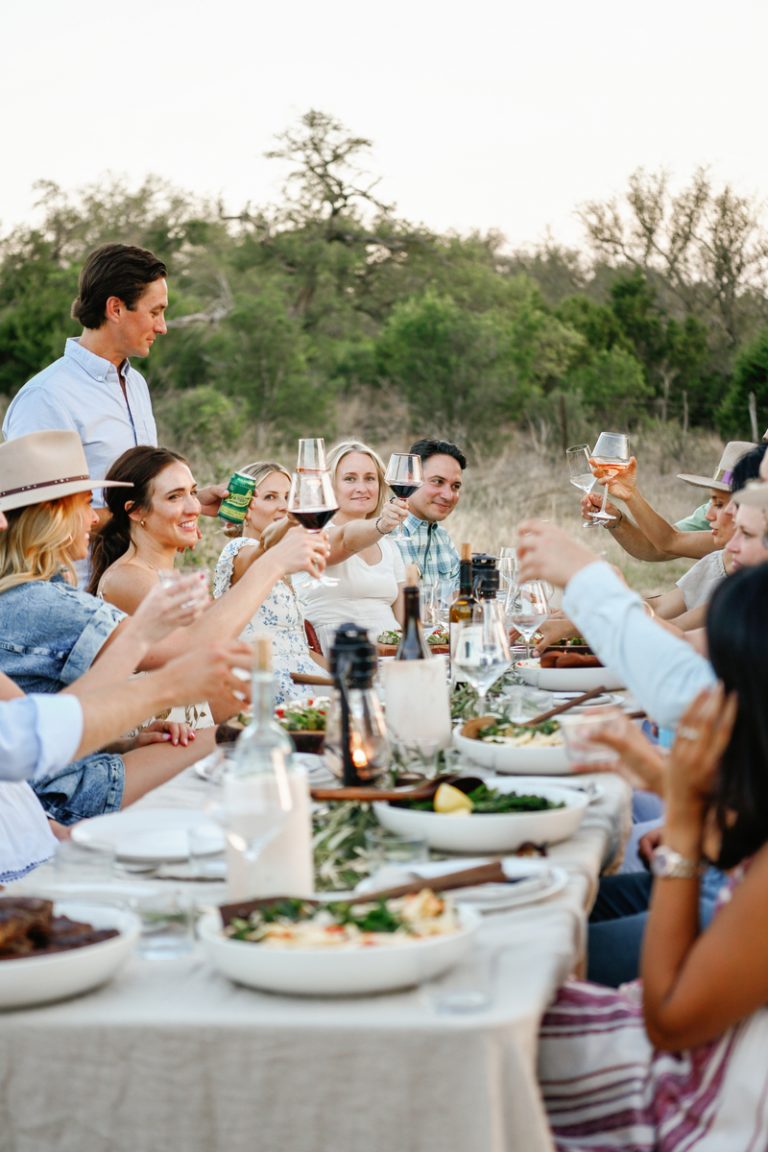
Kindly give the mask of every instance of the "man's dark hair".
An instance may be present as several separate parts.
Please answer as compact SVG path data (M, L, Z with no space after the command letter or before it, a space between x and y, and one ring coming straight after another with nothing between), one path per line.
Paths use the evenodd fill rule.
M97 329L104 323L106 316L106 303L109 297L119 297L130 311L149 284L168 275L165 264L149 251L138 247L119 244L108 244L97 249L89 255L81 271L79 281L79 293L72 306L71 315L87 329Z
M417 455L424 461L433 456L439 454L449 456L456 460L462 470L466 469L467 463L466 457L456 445L448 441L425 438L414 442L409 449L409 453Z

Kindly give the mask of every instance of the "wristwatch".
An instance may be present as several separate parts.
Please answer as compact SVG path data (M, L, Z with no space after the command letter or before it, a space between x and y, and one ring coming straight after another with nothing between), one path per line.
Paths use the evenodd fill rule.
M652 852L650 864L650 869L652 876L660 878L671 878L690 879L702 874L703 868L702 863L687 858L675 850L664 844L660 844Z

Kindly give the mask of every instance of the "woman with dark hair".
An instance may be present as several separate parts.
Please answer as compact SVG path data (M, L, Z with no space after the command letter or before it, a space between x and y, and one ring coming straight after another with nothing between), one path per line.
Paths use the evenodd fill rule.
M713 1151L768 1147L768 1062L768 922L764 914L768 889L768 722L765 709L768 678L768 564L729 576L714 592L707 619L708 652L720 684L700 694L685 713L664 773L665 816L662 840L653 857L654 886L641 967L642 981L616 990L577 982L566 985L541 1024L539 1074L557 1150L622 1148ZM702 931L699 922L700 877L707 859L729 871L729 881L712 922Z
M130 615L164 572L172 572L178 551L194 548L198 540L198 521L200 510L195 480L184 457L169 449L139 445L123 453L107 472L107 480L131 484L130 499L118 488L105 489L105 498L110 517L95 534L92 544L91 578L87 590L92 594L98 594Z

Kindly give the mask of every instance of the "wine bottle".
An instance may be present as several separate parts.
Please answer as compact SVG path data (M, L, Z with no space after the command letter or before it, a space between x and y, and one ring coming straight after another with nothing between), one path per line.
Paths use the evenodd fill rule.
M458 594L451 604L449 610L449 628L451 636L451 647L453 651L453 639L457 630L456 625L463 621L468 621L472 619L472 612L477 601L473 591L472 553L470 544L465 543L460 546L460 558L459 589Z
M402 635L395 656L395 660L418 660L431 658L431 653L422 631L420 616L420 598L417 567L409 564L406 568L406 582L404 588L404 618Z

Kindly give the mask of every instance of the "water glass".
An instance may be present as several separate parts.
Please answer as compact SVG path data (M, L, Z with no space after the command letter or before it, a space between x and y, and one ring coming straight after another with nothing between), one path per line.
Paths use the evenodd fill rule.
M141 921L141 932L137 946L137 953L147 959L172 959L188 954L194 946L195 913L191 897L179 888L147 884L136 890L126 903Z
M565 714L558 717L564 740L567 758L570 764L607 768L617 763L618 756L612 749L594 742L594 738L617 722L623 714L620 708L612 706L601 706L586 709L582 712Z
M95 884L100 886L113 880L116 872L116 859L114 845L106 843L96 843L88 848L71 840L58 841L52 863L56 883L78 886Z
M189 868L190 876L197 880L226 881L226 863L222 850L220 830L207 823L189 829L187 833L189 854Z

